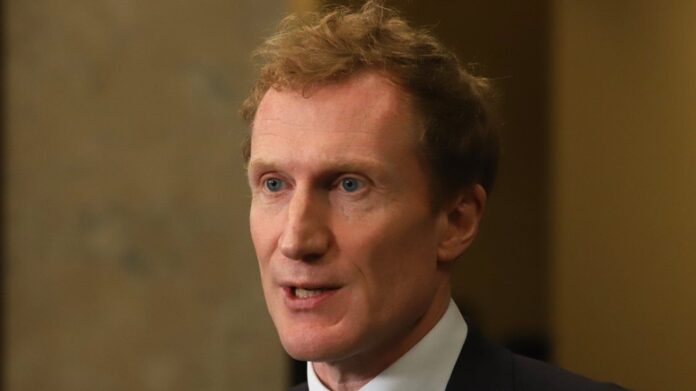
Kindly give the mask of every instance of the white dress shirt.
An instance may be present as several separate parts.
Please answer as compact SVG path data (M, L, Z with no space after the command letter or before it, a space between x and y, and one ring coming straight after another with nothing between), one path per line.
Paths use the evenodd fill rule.
M402 391L445 390L447 384L468 332L468 328L465 321L453 300L451 300L445 313L435 326L414 346L407 353L362 387L360 391ZM314 371L311 362L307 362L307 369L308 386L310 391L329 391L321 382Z

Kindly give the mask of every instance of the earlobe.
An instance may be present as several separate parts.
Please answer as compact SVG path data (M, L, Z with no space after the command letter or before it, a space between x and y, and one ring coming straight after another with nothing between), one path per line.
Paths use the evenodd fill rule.
M443 262L450 262L454 260L466 250L475 238L478 232L480 222L485 206L487 198L486 192L481 185L477 184L461 193L448 207L446 211L446 220L444 230L438 246L438 261Z

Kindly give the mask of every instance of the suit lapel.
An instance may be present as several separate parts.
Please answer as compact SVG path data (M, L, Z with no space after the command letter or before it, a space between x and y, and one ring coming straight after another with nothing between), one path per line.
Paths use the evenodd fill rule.
M475 330L470 329L463 347L458 358L445 391L466 391L513 390L513 373L512 356L510 352L487 341Z

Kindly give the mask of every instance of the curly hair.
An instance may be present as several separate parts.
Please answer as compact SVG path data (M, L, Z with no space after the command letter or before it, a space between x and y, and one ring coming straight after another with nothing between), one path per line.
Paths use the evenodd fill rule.
M499 143L496 130L498 123L492 109L492 95L488 80L471 74L461 65L454 53L446 48L427 31L411 27L396 11L385 6L382 1L370 0L358 9L339 6L300 16L292 15L283 19L276 32L257 49L256 54L262 61L259 78L241 109L241 115L251 128L260 101L269 89L304 91L313 86L343 81L363 70L374 70L383 73L411 95L424 125L419 141L422 153L433 180L433 195L436 203L447 200L469 186L480 184L490 193L496 175L499 150ZM243 157L247 163L250 157L251 139L249 134L243 146Z

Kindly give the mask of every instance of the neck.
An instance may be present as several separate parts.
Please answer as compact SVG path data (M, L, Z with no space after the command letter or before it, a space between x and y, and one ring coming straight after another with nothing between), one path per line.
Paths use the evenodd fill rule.
M447 310L451 295L450 284L446 283L438 289L430 306L423 315L416 320L413 325L404 332L384 342L379 346L358 355L343 360L331 362L316 362L312 363L314 371L321 382L331 390L336 391L349 391L358 390L399 359L418 343L439 321Z

